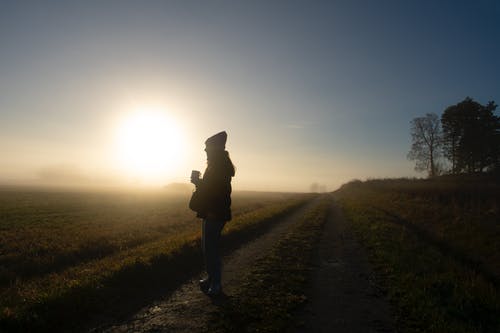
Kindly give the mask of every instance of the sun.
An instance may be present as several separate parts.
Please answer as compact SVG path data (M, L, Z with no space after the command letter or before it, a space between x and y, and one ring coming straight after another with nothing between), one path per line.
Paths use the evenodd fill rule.
M126 171L128 175L145 182L152 182L159 181L166 176L178 165L183 142L179 128L173 119L169 118L167 113L163 110L159 109L141 109L127 115L119 122L116 132L116 150L120 169Z

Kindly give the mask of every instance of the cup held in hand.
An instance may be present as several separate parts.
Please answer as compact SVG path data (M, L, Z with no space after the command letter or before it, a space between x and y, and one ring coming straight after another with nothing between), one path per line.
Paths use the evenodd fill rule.
M194 170L192 170L191 175L191 181L194 185L195 184L199 181L200 177L200 171Z

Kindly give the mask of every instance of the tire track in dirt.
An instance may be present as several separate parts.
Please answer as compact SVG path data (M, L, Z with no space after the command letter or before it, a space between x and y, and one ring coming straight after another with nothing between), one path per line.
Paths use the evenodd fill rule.
M315 199L278 221L268 232L256 239L244 245L223 258L223 284L225 296L212 300L200 291L198 285L199 275L184 284L163 300L155 302L136 313L133 317L111 327L93 329L89 332L119 333L126 332L146 333L173 332L199 332L204 330L212 313L218 311L218 306L226 301L236 289L245 273L255 260L266 254L278 240L282 238L293 224L308 210L318 203L318 199Z
M313 264L314 266L306 292L308 301L296 320L300 324L295 332L395 332L394 325L389 304L375 284L374 274L369 265L366 253L356 240L338 205L333 202L329 216L324 226L323 232Z

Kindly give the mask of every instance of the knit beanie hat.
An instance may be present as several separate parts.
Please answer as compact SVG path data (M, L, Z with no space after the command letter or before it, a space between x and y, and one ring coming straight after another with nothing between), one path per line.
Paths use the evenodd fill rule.
M205 144L207 148L218 149L224 150L225 149L225 145L227 138L227 133L224 131L221 132L216 134L208 138L205 142Z

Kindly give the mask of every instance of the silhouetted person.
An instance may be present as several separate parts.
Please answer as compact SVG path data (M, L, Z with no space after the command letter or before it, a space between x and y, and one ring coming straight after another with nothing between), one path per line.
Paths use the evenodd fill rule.
M219 295L222 291L221 282L221 262L219 250L219 243L222 230L226 222L231 220L231 179L235 174L235 169L227 151L225 149L225 145L227 138L227 132L221 132L207 139L205 143L206 146L205 151L207 155L207 167L201 179L192 174L191 182L196 185L196 190L201 202L196 210L198 217L203 219L202 228L202 247L208 278L199 281L201 290L211 296Z

